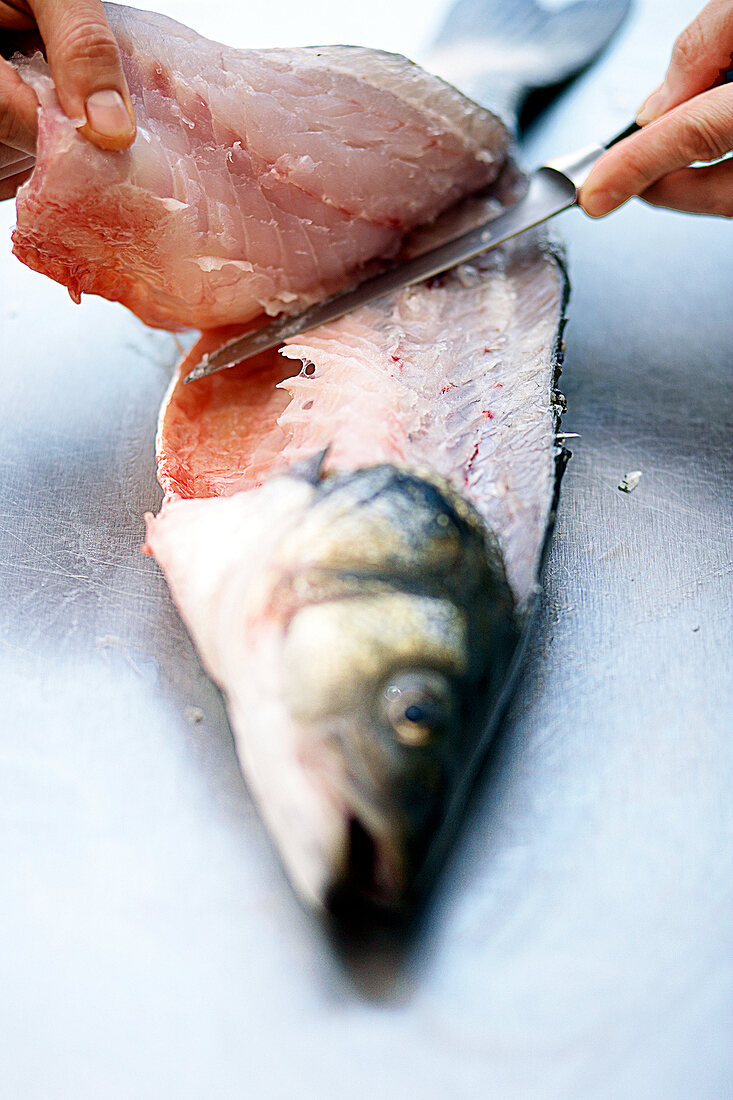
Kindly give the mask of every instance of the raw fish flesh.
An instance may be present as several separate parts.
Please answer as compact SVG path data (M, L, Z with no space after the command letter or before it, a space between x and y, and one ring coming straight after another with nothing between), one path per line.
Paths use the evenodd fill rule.
M209 41L164 16L108 4L107 15L119 43L138 124L138 135L130 151L109 155L88 143L59 107L48 70L41 57L17 61L21 75L34 87L41 103L36 171L18 195L14 251L23 262L66 285L74 297L93 292L126 305L151 326L208 328L300 308L347 285L369 261L394 255L408 229L429 222L464 196L494 181L506 159L508 134L499 120L399 55L348 46L253 51L232 49Z

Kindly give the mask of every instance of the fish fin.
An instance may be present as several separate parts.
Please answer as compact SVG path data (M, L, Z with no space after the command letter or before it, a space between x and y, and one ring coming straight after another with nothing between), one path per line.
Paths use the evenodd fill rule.
M287 476L294 477L304 480L315 486L319 484L324 475L323 466L331 445L329 444L320 451L309 457L293 465L287 472Z
M516 123L523 103L531 92L567 81L588 66L606 46L620 26L631 6L631 0L577 0L560 8L543 8L534 0L457 0L443 24L427 62L428 67L456 85L462 91L497 112L507 124Z

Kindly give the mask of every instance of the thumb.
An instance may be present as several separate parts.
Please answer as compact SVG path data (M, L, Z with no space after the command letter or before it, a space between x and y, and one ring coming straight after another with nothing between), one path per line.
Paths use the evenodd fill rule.
M106 149L123 149L131 144L135 136L135 120L118 46L109 26L100 0L69 0L61 4L52 0L36 0L31 4L46 50L49 64L60 103L67 116L80 123L80 132L97 146Z

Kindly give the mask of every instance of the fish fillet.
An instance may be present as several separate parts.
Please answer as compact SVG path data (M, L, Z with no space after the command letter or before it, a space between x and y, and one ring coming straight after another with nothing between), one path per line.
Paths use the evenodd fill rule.
M139 128L133 148L110 156L83 139L60 108L43 58L15 59L21 76L33 86L41 103L36 171L18 195L14 251L24 263L66 285L75 299L89 292L123 303L151 326L208 328L300 308L343 287L373 258L393 256L408 229L429 222L466 195L494 181L505 161L509 136L498 118L400 56L357 47L336 46L298 49L236 50L205 39L166 17L109 4L105 9L120 48Z

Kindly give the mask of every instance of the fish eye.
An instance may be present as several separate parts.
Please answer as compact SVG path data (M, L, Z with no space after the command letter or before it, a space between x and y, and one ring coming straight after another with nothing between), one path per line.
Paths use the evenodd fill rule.
M450 687L446 677L436 672L409 672L392 678L383 691L384 714L402 744L418 747L428 745L445 727L450 711Z

